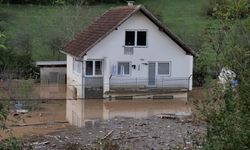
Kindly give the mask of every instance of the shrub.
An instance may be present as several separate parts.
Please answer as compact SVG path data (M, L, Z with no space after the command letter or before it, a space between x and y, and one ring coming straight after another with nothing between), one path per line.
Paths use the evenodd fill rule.
M7 44L7 37L2 34L0 34L0 74L5 73L12 72L16 77L14 78L30 78L34 73L34 66L31 54L30 52L23 52L19 53L10 48Z
M0 102L0 129L5 129L5 123L7 118L8 112L6 103L2 102ZM3 98L1 95L0 97Z
M220 18L234 19L236 18L240 19L245 18L249 15L250 9L250 2L247 0L207 0L209 1L205 1L202 8L203 14L204 15L209 17Z
M0 149L3 150L22 150L22 145L21 140L20 142L17 138L13 137L9 137L11 138L8 138L0 142Z

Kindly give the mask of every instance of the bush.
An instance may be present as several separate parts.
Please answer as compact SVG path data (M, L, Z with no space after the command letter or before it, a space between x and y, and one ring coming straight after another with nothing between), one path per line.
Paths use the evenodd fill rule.
M2 102L0 102L0 129L5 129L5 123L7 118L8 112L6 103ZM2 99L2 96L1 97Z
M203 14L204 15L210 17L219 18L236 19L236 18L240 19L245 18L249 16L250 9L250 2L247 0L207 0L209 1L205 1L202 8Z
M9 137L11 138L8 138L0 142L0 149L3 150L22 150L22 144L18 139L14 137Z
M17 76L14 78L31 78L34 73L34 66L32 58L31 53L23 52L19 53L8 47L7 42L8 41L6 37L2 34L0 34L0 74L11 72L14 76Z
M220 6L224 4L226 1L227 0L207 0L205 1L204 2L202 8L203 15L205 16L212 17L214 13L216 5L220 5Z

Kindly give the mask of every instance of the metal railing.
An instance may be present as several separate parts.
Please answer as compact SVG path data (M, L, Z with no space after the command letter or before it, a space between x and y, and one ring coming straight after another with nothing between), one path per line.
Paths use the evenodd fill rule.
M113 90L120 88L128 89L128 88L133 90L140 89L189 89L190 79L191 78L175 78L159 77L152 80L150 80L147 78L131 78L121 77L117 77L115 78L111 78L110 81L110 89Z

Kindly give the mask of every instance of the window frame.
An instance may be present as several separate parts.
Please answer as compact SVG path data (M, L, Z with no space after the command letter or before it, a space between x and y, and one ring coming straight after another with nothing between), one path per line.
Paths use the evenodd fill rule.
M86 70L87 68L85 64L85 76L88 77L103 77L103 60L96 59L94 60L86 60L86 63L88 61L92 61L93 62L92 65L93 65L92 68L92 73L94 74L90 75L86 75ZM95 70L96 66L95 65L96 61L100 61L101 63L101 75L96 75L96 71Z
M148 30L146 29L127 29L125 30L124 43L124 47L128 47L141 48L147 48L148 46ZM138 32L146 32L146 45L145 46L139 45L138 47L137 42L137 36ZM129 32L130 31L135 32L135 38L134 45L126 45L126 34L127 30Z
M85 76L94 76L94 61L90 60L86 60L88 61L85 61ZM87 62L92 62L92 74L91 75L87 75Z
M73 58L73 69L72 69L74 74L79 75L82 73L82 65L83 65L82 61L80 61L75 58ZM76 69L75 71L75 67L76 63L80 63L80 68L79 73ZM78 69L79 69L79 68L78 67Z
M122 77L127 76L131 76L132 72L131 65L131 61L118 61L117 64L117 76ZM119 70L118 72L119 68L119 63L128 63L129 65L128 64L129 68L129 74L119 74Z
M125 41L124 45L128 47L133 47L137 44L135 43L137 40L136 41L137 34L136 36L137 32L138 31L132 30L126 30L125 33ZM127 37L126 39L127 32L134 32L134 41L133 40L134 44L135 45L126 45L126 41Z
M157 62L156 68L157 66L156 70L157 76L159 76L170 77L172 72L172 62L170 61L161 61ZM159 63L168 63L169 65L169 74L159 74Z

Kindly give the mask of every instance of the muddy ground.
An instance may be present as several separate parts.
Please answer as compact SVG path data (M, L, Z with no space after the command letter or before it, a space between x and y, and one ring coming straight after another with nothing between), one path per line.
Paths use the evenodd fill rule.
M154 117L138 119L119 117L114 118L110 120L102 121L95 122L94 124L90 122L86 123L85 127L78 128L76 127L70 127L62 129L59 131L45 135L35 136L31 136L24 138L24 144L26 148L31 147L38 150L43 150L50 149L61 150L69 148L69 145L76 145L84 149L89 149L95 146L97 141L101 139L110 139L113 143L117 143L120 147L122 149L143 150L148 149L152 150L165 149L172 149L176 148L181 149L190 149L199 148L201 144L202 140L201 140L205 133L205 125L200 123L196 124L189 120L191 119L170 119L162 118L154 116Z

